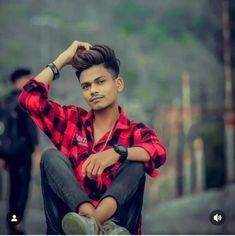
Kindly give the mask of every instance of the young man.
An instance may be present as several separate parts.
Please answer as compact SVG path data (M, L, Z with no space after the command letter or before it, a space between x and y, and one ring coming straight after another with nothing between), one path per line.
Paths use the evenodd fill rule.
M145 172L152 176L156 176L156 169L165 162L166 154L164 147L159 141L154 131L142 123L137 123L129 121L123 109L119 106L117 97L124 87L123 79L119 75L119 62L111 48L103 45L92 46L88 43L74 41L67 50L63 52L50 64L25 86L19 100L20 104L27 110L35 122L48 136L52 141L57 149L50 149L44 152L41 163L42 187L48 234L132 234L141 234L141 216L145 179ZM92 109L88 112L76 106L62 106L48 99L49 82L59 77L59 72L65 65L72 65L76 70L76 74L79 80L85 100Z
M0 158L3 158L9 174L9 207L7 217L8 228L10 234L24 234L23 224L24 214L28 197L29 189L29 185L31 177L31 167L32 163L31 158L34 151L39 150L37 128L27 113L19 106L18 102L18 98L22 90L24 85L32 78L31 71L27 68L18 68L11 73L10 79L13 85L13 89L9 95L4 99L4 104L10 111L14 113L15 121L18 125L10 124L16 128L12 131L16 137L17 135L17 140L14 141L18 143L17 149L13 150L13 144L11 147L12 154L0 153ZM14 142L13 139L9 141Z

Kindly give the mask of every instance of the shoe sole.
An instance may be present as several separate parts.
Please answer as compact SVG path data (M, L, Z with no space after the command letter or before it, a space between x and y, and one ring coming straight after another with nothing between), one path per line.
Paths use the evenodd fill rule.
M62 220L62 228L65 234L72 235L83 235L87 234L82 221L76 213L67 213Z

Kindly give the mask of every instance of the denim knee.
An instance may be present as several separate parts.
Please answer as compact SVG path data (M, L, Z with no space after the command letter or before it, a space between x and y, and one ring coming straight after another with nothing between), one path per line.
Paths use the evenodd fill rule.
M125 175L129 175L131 172L131 176L136 176L137 178L141 178L145 173L144 165L143 162L131 161L126 161L128 162L123 163L117 172L114 176L114 178L120 174L121 173L125 172Z
M45 165L47 166L53 163L54 163L56 162L52 159L55 159L51 156L54 156L57 151L55 148L50 148L46 149L45 151L43 151L40 162L40 169L42 169L46 166Z
M135 162L131 161L129 162L123 163L121 167L120 167L115 175L111 185L104 194L99 201L102 201L104 198L109 196L114 197L117 202L118 206L118 208L123 205L129 199L133 196L135 192L145 184L145 173L144 166L142 162Z
M54 148L48 148L42 153L42 157L40 163L40 167L41 171L45 170L52 171L57 170L66 166L72 169L72 164L68 158L62 153L58 150Z
M130 160L125 168L129 168L132 174L132 175L136 175L141 176L145 174L144 166L143 162L131 161Z

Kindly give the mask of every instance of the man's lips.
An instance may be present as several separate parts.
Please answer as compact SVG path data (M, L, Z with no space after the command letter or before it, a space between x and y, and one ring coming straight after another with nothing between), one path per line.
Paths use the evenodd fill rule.
M94 96L96 97L92 97L90 100L90 102L95 102L103 98L103 96Z

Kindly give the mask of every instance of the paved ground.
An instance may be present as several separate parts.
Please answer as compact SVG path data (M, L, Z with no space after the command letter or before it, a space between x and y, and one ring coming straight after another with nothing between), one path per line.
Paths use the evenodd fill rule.
M182 198L173 200L152 208L150 209L146 209L144 220L144 233L149 234L231 234L235 235L235 185L231 185L220 191L216 190L211 190L207 192L194 195L190 195ZM209 216L211 212L216 209L220 209L225 213L226 219L225 223L221 226L216 226L212 224L209 220Z

